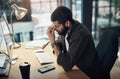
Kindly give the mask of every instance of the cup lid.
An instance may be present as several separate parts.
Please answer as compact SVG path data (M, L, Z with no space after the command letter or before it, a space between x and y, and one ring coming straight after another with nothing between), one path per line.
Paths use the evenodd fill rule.
M27 62L22 62L24 63L20 63L20 66L28 66L30 64Z

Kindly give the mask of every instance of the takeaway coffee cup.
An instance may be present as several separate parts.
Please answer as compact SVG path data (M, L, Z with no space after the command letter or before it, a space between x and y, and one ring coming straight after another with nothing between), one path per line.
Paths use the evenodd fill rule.
M20 63L19 68L21 73L22 79L30 79L30 64L27 62L23 62L25 63Z

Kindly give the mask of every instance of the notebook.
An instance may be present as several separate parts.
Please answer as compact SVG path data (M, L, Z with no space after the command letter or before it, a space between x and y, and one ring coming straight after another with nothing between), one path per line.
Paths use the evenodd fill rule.
M31 41L25 45L25 48L34 48L32 49L37 48L43 48L50 42L48 40L42 39L41 40L37 40Z
M42 50L37 50L36 49L35 54L37 58L40 63L40 64L44 64L53 63L54 62L50 55L43 50L41 49Z

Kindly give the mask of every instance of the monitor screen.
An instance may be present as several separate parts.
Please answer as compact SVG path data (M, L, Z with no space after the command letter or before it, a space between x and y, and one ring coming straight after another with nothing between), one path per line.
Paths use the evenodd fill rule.
M8 50L7 45L4 38L3 31L1 27L1 24L0 26L0 52L2 53L3 52L7 54L8 54Z
M7 54L8 56L12 57L12 54L10 49L13 44L12 42L12 38L10 34L11 34L9 29L9 25L6 18L6 14L4 12L0 19L0 41L1 47L0 45L0 50Z
M14 45L13 44L11 33L9 29L9 25L7 19L6 20L6 15L4 12L0 19L0 27L1 31L0 29L1 33L1 37L3 37L1 39L3 43L5 52L7 55L7 57L8 55L11 62L12 60L12 62L10 63L14 64L15 62L14 60L13 62L12 59L13 55L11 49L13 47L10 47ZM16 58L15 54L14 57L15 58Z
M7 20L6 15L4 12L0 19L0 23L4 37L5 37L5 42L6 40L7 45L10 45L8 46L12 45L12 37L10 32L9 25Z

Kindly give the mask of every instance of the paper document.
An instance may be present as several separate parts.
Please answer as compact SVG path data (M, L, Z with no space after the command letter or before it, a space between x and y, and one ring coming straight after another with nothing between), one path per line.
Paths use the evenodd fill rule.
M35 54L41 64L49 63L53 63L54 62L50 55L44 51L36 51Z
M3 67L5 62L6 56L4 54L0 54L0 67Z
M31 48L38 47L42 47L40 48L44 47L44 44L45 46L48 42L48 40L36 40L32 41L28 43L27 43L25 48Z

